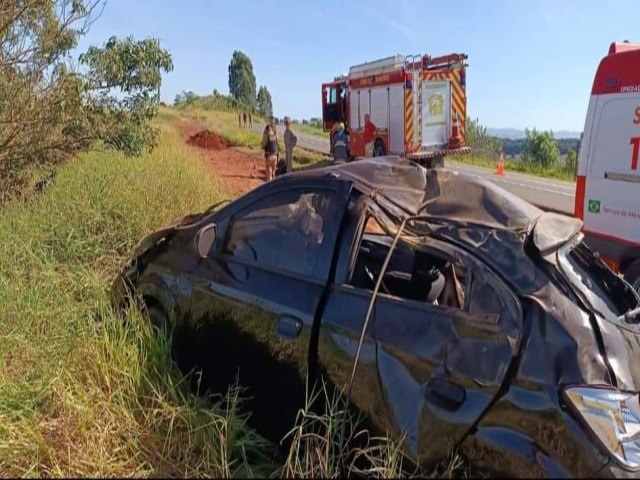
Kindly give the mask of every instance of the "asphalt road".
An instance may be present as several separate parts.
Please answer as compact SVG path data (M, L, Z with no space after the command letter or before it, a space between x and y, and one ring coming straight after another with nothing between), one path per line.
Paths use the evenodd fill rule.
M486 168L477 167L445 159L445 165L450 168L468 174L491 180L507 190L533 204L543 209L565 214L572 215L574 210L575 184L571 182L547 179L514 172L507 172L502 176L497 176L494 171ZM299 146L322 153L329 154L329 144L328 139L296 132ZM277 125L279 135L282 139L284 125ZM264 127L263 125L253 125L254 130L261 132Z

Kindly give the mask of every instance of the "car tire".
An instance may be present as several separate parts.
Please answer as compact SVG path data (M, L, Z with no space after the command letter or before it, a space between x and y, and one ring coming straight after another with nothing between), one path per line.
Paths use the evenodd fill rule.
M632 286L639 295L640 293L640 259L633 261L625 270L624 273L624 277L627 282L632 285Z
M373 155L375 157L384 156L385 154L384 143L379 139L377 139L374 144Z
M145 314L156 334L163 331L167 332L170 325L168 317L165 311L157 300L150 298L145 298L143 299Z

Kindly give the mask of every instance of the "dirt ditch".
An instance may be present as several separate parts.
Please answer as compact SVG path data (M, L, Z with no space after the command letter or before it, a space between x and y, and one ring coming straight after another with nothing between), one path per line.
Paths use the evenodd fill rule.
M227 148L228 146L224 139L215 133L207 129L198 132L190 136L187 142L189 145L198 146L198 147L210 150L222 150Z
M174 124L185 140L187 145L197 148L200 156L211 171L214 178L224 184L231 194L240 195L262 184L265 178L264 159L259 155L243 151L228 145L218 134L209 130L203 123L196 120L190 120L181 119Z

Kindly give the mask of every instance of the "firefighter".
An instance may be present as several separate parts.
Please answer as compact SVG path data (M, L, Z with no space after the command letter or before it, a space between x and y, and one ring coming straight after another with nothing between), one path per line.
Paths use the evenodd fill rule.
M275 118L271 115L269 122L265 127L263 132L262 147L264 151L265 158L266 180L268 181L272 180L275 176L279 148L277 132L275 124Z
M348 160L349 156L349 139L348 135L344 131L344 125L341 121L338 125L338 129L336 133L333 138L333 146L332 151L335 164L336 163L343 163Z
M292 153L293 149L297 144L297 137L293 132L290 127L290 118L286 115L284 119L285 130L284 134L285 152L286 172L288 173L292 172Z
M376 131L376 126L370 120L370 116L367 112L364 117L364 133L365 153L365 157L373 157L374 147L374 143Z

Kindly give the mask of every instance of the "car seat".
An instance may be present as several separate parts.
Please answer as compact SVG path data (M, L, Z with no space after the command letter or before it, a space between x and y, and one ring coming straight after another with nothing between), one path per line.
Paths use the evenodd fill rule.
M424 300L430 303L434 303L441 294L445 285L445 278L440 268L446 263L424 252L416 251L413 268L412 277L413 284L416 289L415 296L420 300Z

